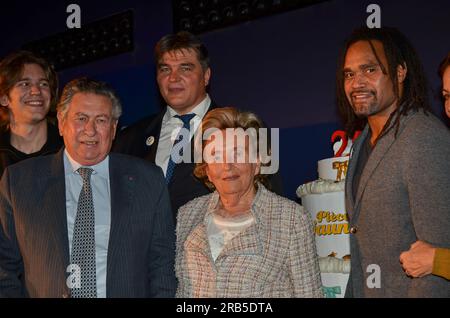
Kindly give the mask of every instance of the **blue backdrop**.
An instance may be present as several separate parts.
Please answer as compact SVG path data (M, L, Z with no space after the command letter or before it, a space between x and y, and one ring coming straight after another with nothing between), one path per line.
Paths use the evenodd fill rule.
M317 160L332 156L332 146L329 140L333 131L340 128L335 102L335 74L338 52L345 37L356 27L364 24L368 15L365 8L373 1L336 0L206 33L200 36L210 51L212 68L211 96L218 104L235 106L257 112L269 126L280 128L280 166L286 195L294 199L297 185L317 178ZM124 104L124 113L120 124L127 125L149 114L157 112L161 106L156 85L152 50L158 39L165 34L172 32L172 14L171 1L165 0L143 1L132 0L124 1L91 1L81 0L76 2L81 8L82 25L131 8L135 13L135 51L60 72L61 86L76 76L90 76L110 82L117 90ZM450 4L449 0L409 1L394 1L380 0L376 2L381 8L381 24L398 28L408 36L417 49L425 67L434 94L438 93L439 79L436 72L439 61L450 51L448 32L450 28ZM1 45L0 52L2 56L28 42L66 30L66 7L75 1L55 1L42 0L38 2L0 4L2 15L0 22ZM434 111L442 116L442 106L438 99L433 98Z

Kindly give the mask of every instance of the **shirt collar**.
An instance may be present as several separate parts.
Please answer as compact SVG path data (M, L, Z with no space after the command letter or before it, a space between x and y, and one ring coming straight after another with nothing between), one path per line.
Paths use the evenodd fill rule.
M70 155L65 147L64 152L64 165L65 175L68 175L74 173L78 174L78 172L76 172L79 168L83 166L73 159ZM95 165L89 166L85 166L93 169L93 174L98 174L102 177L107 178L109 177L109 154L105 159Z
M211 100L208 94L206 94L206 97L197 105L192 109L190 113L197 115L193 118L196 120L201 121L208 110L209 107L211 103ZM178 113L169 105L167 105L167 110L165 116L167 120L174 118L174 116L178 115Z

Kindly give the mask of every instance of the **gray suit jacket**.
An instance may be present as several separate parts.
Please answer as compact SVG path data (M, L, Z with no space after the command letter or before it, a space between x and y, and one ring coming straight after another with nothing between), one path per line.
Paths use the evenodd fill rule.
M67 228L63 151L56 154L27 160L7 168L1 181L0 194L0 297L70 297L70 290L66 284L67 274L66 269L69 264L69 250ZM111 222L107 267L107 297L174 297L176 288L176 282L174 272L174 258L175 236L168 194L162 172L159 168L140 159L118 154L110 154Z
M413 279L406 276L399 262L399 256L401 252L409 249L411 244L419 239L440 247L450 247L450 132L436 117L430 115L426 116L423 112L416 112L402 118L397 138L394 137L394 128L380 139L370 156L363 171L355 199L352 194L352 183L360 150L368 135L368 126L355 143L353 153L350 160L346 182L346 208L350 218L350 226L356 228L356 233L350 235L351 257L351 274L346 296L363 297L450 297L450 283L442 278L430 275L423 278ZM380 267L380 288L369 288L367 281L376 282L376 270L370 268L371 263Z

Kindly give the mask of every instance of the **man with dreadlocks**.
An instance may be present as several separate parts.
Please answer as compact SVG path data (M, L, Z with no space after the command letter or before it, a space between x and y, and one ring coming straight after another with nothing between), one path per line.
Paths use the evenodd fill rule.
M450 245L450 139L450 131L431 113L425 75L415 50L402 33L392 28L381 28L377 29L361 28L354 31L346 42L337 72L337 98L340 111L345 121L349 136L357 129L364 128L360 136L355 142L348 169L346 181L346 206L350 223L351 271L346 297L450 297L449 282L442 278L430 275L419 279L414 279L404 273L399 263L399 254L419 239L439 247Z

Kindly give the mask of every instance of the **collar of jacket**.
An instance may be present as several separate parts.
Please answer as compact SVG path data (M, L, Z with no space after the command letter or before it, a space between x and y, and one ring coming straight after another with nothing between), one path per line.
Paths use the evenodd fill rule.
M163 118L167 110L167 107L164 107L164 108L161 112L157 114L155 120L152 121L152 124L148 125L145 130L145 139L146 139L151 136L156 137L159 139L159 135ZM212 100L206 113L206 114L211 110L217 108L219 108L216 103Z
M269 207L272 206L269 201L269 191L262 184L258 182L257 185L257 190L250 210L255 218L255 222L258 227L259 232L260 230L266 231L266 225L267 223L265 219L268 214L264 211ZM216 189L212 194L207 206L207 210L203 218L203 222L205 223L209 214L213 213L217 207L220 196Z

